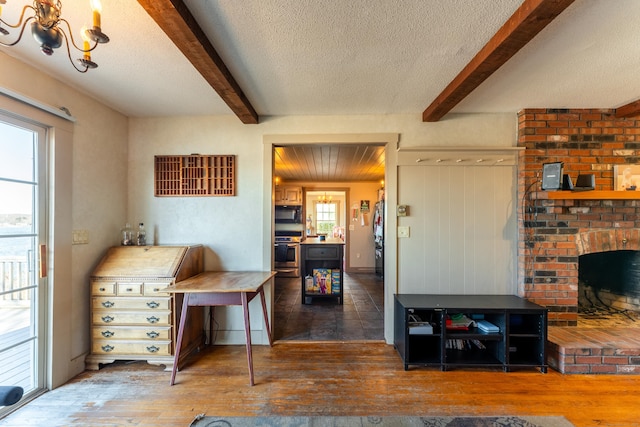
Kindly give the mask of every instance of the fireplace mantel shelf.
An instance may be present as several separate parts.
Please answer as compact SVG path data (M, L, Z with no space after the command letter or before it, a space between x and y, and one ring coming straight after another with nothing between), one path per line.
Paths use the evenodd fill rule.
M597 191L580 191L576 192L568 191L540 191L532 193L532 199L573 200L640 200L640 191Z

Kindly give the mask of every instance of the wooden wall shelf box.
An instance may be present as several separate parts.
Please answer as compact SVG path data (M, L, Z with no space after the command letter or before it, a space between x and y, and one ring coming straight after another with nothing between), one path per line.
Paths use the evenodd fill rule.
M195 155L173 156L164 156L155 156L154 173L154 193L156 197L199 196L235 196L235 155Z

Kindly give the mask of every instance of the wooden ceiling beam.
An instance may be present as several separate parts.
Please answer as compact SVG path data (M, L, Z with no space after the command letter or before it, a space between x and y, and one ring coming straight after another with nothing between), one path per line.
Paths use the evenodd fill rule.
M616 110L615 115L617 118L621 118L634 117L640 115L640 99L630 103L619 107Z
M219 95L239 119L246 124L256 124L260 121L258 115L246 96L191 13L182 0L138 0L138 2L154 20Z
M575 1L573 0L526 0L490 40L447 87L442 91L423 113L423 122L434 122L439 120L504 64L562 12Z

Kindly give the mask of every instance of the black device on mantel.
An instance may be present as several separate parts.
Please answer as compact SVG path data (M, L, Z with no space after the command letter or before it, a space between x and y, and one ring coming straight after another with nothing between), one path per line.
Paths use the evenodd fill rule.
M566 174L563 175L563 180L562 189L565 190L573 190L574 186L571 178L570 175Z
M577 178L576 183L571 191L589 191L595 189L595 178L594 174L580 174Z
M552 163L547 163L543 164L543 171L542 182L541 186L542 190L560 190L562 183L562 176L563 162L554 162Z

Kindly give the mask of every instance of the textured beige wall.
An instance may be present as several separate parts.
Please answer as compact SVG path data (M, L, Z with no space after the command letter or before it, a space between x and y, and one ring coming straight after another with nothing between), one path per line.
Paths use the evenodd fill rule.
M54 108L67 107L76 120L73 126L73 140L63 147L58 146L57 174L64 172L71 175L70 184L52 180L51 183L66 187L59 192L69 195L63 200L59 200L56 219L58 230L63 230L64 235L55 235L55 242L60 250L56 252L56 265L64 265L64 279L57 280L53 292L64 295L64 304L54 306L56 319L53 332L55 344L65 348L65 352L54 354L55 376L54 385L58 385L84 369L84 357L89 348L89 274L108 247L118 243L119 230L126 218L127 204L127 117L109 108L90 97L5 54L0 53L0 87L23 95ZM89 234L89 244L71 246L71 230L87 230Z
M399 145L403 147L418 146L515 146L516 116L508 114L487 114L483 115L452 115L439 123L422 123L418 115L352 116L307 116L265 117L259 125L244 125L235 116L131 118L129 140L129 217L132 222L144 221L149 227L156 243L201 243L205 245L205 268L210 269L243 270L271 268L271 175L271 143L287 139L286 135L296 135L308 143L318 140L318 135L348 135L349 142L367 139L367 135L399 134ZM190 154L235 154L237 158L237 197L153 198L153 155ZM395 216L390 216L388 224L385 286L388 302L397 289L395 263ZM221 322L220 342L243 343L241 315L226 313ZM387 148L387 175L385 179L389 212L395 212L396 181L395 145ZM386 312L386 340L391 340L391 312ZM251 318L259 319L258 313Z
M89 244L73 246L70 251L71 283L59 284L68 288L72 299L68 318L71 330L68 336L70 352L69 372L82 370L84 354L89 348L89 301L88 276L107 248L118 243L118 232L123 223L143 221L148 224L150 241L157 243L204 243L206 247L206 269L270 269L271 252L269 207L271 202L270 159L265 154L263 136L275 134L351 134L396 133L400 135L399 146L516 146L516 117L510 114L449 115L438 123L423 123L418 115L384 115L263 117L259 125L243 125L235 116L193 117L128 118L72 88L0 52L0 86L25 95L56 108L64 105L77 118L73 137L71 218L64 219L68 230L89 230ZM179 199L153 197L153 156L159 154L234 154L238 156L238 184L236 197ZM395 147L388 147L386 184L389 209L396 209L396 176ZM385 283L388 298L397 289L394 256L388 256ZM390 216L388 223L391 234L387 234L387 254L395 253L395 217ZM389 340L391 315L386 312L387 339ZM242 329L233 321L229 329Z

